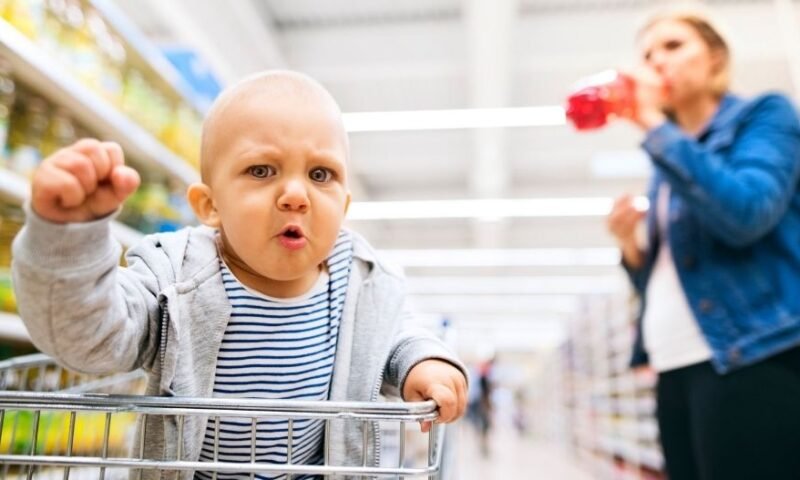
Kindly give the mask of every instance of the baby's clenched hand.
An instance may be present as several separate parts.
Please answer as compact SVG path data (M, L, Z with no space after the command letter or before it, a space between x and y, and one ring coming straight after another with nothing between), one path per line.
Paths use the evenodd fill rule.
M34 173L31 188L31 207L36 214L49 221L56 223L87 222L103 217L115 211L128 196L139 187L140 177L136 171L124 165L124 156L121 148L118 144L90 139L84 139L56 152L44 160Z
M440 360L433 359L420 362L411 369L406 378L402 394L405 401L419 401L434 400L439 408L439 417L437 422L446 423L455 421L464 414L467 402L467 381L463 373L450 363ZM422 432L428 432L430 428L430 422L422 422Z

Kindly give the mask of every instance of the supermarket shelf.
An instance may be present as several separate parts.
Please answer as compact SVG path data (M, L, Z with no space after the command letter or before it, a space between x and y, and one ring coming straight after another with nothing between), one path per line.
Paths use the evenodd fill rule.
M654 470L661 470L663 467L663 456L660 450L654 446L639 446L632 440L622 438L602 437L597 441L597 450L606 455L619 457L634 465L641 465Z
M90 0L91 4L101 13L103 17L125 41L128 47L132 48L159 76L167 84L179 95L186 104L190 105L199 113L204 114L207 107L174 67L161 52L117 6L111 0Z
M22 205L25 200L30 196L30 184L25 178L4 168L0 168L0 196L7 201L17 205Z
M572 437L578 452L592 451L594 455L579 455L586 465L590 466L598 479L663 479L663 458L658 443L658 427L654 417L655 405L654 388L657 374L649 370L631 370L628 366L632 333L631 304L627 302L615 302L611 299L609 305L615 306L612 310L604 309L602 304L590 310L573 325L569 348L564 349L564 364L568 366L565 374L569 380L569 399Z
M661 471L664 467L664 460L662 452L657 447L653 446L648 448L644 448L639 452L641 465L656 471Z
M23 177L15 173L5 169L0 168L0 196L10 202L20 205L27 199L30 193L30 186L28 181ZM125 246L130 246L136 244L145 236L140 232L119 222L112 222L111 227L112 234L119 242Z
M29 334L22 321L18 315L2 312L0 312L0 342L9 342L23 344L31 344L31 339Z
M170 151L153 136L84 85L62 65L5 21L0 20L0 54L10 62L15 77L38 91L52 102L69 110L74 118L104 138L118 142L129 156L139 161L162 169L185 184L189 184L199 180L199 173L185 161Z

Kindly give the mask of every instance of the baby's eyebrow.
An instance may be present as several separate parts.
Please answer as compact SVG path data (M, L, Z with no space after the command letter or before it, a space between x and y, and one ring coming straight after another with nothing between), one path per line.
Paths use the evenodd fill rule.
M236 159L244 161L270 159L281 158L282 152L279 148L272 146L261 146L259 147L247 149L239 153L235 157Z
M312 160L324 162L344 165L344 161L343 158L332 151L324 150L318 150L311 153L310 157Z

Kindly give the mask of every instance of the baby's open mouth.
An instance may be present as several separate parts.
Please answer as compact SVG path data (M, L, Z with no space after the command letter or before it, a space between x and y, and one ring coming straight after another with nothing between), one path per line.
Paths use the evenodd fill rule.
M288 225L283 228L278 237L280 244L290 251L295 251L303 249L307 243L304 233L301 227L296 225Z
M299 239L304 237L302 230L298 227L292 226L288 226L281 232L281 236L291 239Z

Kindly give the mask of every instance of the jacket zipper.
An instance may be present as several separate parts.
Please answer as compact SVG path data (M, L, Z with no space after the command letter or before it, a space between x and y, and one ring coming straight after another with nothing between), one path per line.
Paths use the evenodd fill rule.
M381 448L380 450L381 444L380 429L378 421L372 421L373 434L374 460L374 467L380 467ZM379 373L377 381L374 386L371 401L373 402L377 402L386 367L386 363L384 363Z
M168 322L169 316L167 308L167 302L166 298L162 298L159 302L161 311L161 329L159 353L160 361L160 375L163 379L165 365L166 349L168 337Z
M380 466L381 454L381 440L380 429L378 421L373 421L371 426L373 431L373 447L374 457L373 466L377 468ZM377 402L380 393L380 389L382 384L387 362L384 362L379 372L373 388L372 394L370 398L370 402ZM371 279L367 278L363 283L362 289L371 283Z

